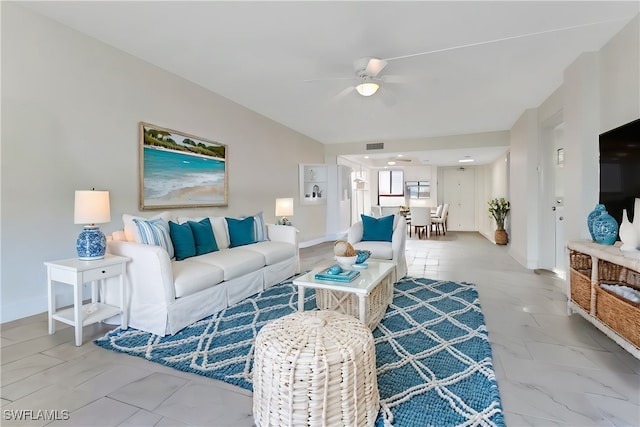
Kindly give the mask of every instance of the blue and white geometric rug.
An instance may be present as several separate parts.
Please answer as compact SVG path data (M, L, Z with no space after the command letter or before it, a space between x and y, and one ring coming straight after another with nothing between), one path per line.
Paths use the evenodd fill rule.
M491 351L477 292L473 284L416 278L405 278L395 285L393 301L373 335L375 340L378 383L382 409L375 425L414 426L505 426L500 399L491 359ZM214 378L252 391L250 377L255 336L265 323L297 310L297 287L287 281L214 315L197 322L173 336L161 337L133 329L115 330L94 342L101 347L141 357L180 370ZM315 309L315 295L311 291L305 301L305 309Z

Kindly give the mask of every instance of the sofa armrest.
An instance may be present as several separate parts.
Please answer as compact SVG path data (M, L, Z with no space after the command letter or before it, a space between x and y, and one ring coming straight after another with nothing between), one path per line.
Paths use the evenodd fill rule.
M399 216L397 225L393 232L392 237L392 246L394 255L405 251L406 242L407 225L405 217Z
M353 224L348 231L347 240L349 243L354 244L361 241L363 236L363 225L362 221L360 221Z
M298 240L298 235L299 231L295 227L291 226L282 225L274 224L267 224L267 235L270 241L274 241L288 243L295 245L296 263L296 273L300 273L300 260Z
M109 241L107 251L115 255L127 256L132 260L127 265L128 297L132 311L137 304L158 304L164 306L175 300L175 292L171 261L166 250L158 246L148 245L139 243L122 241Z
M298 231L295 227L283 225L273 224L267 224L267 235L270 241L274 241L290 243L298 247Z

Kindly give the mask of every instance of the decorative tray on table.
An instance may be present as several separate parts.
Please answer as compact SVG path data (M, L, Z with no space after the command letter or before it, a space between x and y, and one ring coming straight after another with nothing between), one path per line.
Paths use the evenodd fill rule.
M315 275L315 280L324 280L342 282L350 282L360 275L360 271L350 270L344 270L336 264L332 266L323 270Z

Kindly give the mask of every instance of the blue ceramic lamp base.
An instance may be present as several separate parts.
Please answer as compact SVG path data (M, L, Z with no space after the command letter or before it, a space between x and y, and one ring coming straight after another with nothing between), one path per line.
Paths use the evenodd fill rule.
M89 226L85 226L85 227L78 237L76 246L79 260L94 260L103 259L106 251L106 237L97 226Z

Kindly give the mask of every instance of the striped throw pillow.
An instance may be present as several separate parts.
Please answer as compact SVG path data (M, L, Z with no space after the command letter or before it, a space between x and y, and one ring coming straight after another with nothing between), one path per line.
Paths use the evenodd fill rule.
M259 213L253 216L254 220L254 231L255 241L258 242L263 241L267 241L268 239L267 235L266 224L263 217L263 212L259 212Z
M168 252L170 258L174 258L174 250L167 223L161 218L146 220L136 218L132 220L136 226L137 233L136 234L136 242L150 245L161 246Z

